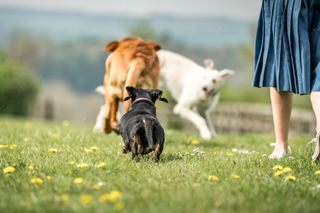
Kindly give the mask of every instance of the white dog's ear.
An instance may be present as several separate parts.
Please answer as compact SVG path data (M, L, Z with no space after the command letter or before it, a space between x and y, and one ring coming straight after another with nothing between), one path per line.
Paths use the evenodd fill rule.
M208 69L213 69L214 67L214 61L211 59L205 59L204 62L205 68Z
M96 92L102 95L104 95L105 91L104 90L104 86L100 85L102 86L98 86L95 90Z
M222 69L224 70L219 71L220 76L224 77L229 76L234 74L236 73L232 70L228 69Z

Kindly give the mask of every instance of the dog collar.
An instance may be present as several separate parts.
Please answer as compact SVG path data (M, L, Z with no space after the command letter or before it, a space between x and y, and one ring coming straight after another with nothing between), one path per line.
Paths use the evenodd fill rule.
M143 102L148 102L153 105L155 104L150 100L146 98L137 98L132 104L132 105L138 102L145 101Z

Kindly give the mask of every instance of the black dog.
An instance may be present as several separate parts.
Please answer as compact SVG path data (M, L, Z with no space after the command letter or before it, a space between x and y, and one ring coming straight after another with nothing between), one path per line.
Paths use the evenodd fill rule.
M152 151L154 151L156 160L158 161L162 152L164 144L165 138L164 131L156 117L156 109L154 105L157 100L163 101L167 103L167 99L161 97L163 91L159 90L149 90L139 89L132 87L126 87L129 96L124 99L125 102L131 98L132 104L128 112L124 114L120 120L120 132L122 136L124 144L123 151L125 153L132 151L132 158L137 162L139 154L142 155L147 154Z

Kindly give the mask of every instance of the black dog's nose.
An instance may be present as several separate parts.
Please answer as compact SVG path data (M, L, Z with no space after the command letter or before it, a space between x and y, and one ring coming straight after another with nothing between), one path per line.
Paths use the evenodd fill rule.
M203 89L202 87L203 91L206 91L204 92L208 91L207 87L203 87Z

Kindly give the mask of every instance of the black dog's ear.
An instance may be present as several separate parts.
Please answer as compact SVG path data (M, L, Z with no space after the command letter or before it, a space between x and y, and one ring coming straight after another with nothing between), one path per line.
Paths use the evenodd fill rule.
M128 101L126 100L132 99L133 102L136 96L136 89L135 88L131 86L127 86L126 89L128 93L129 96L123 99L125 100L122 101Z
M129 95L130 96L131 96L135 95L136 89L135 88L131 86L127 86L126 89Z
M168 100L165 98L160 97L159 100L164 102L168 103Z
M158 99L161 101L168 103L168 100L165 98L163 98L161 97L163 92L161 90L155 89L157 90L153 90L151 91L152 97L153 102L154 102Z
M123 101L126 101L132 98L129 96L125 98L124 97Z

